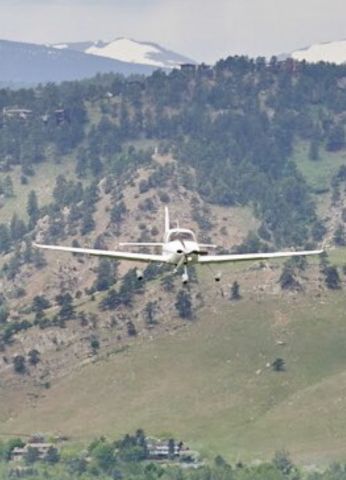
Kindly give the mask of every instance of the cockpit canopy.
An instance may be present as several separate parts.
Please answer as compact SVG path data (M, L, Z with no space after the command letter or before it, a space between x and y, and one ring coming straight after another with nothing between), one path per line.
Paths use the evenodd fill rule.
M172 230L169 232L167 240L168 242L180 240L178 241L191 241L196 242L196 238L193 232L189 230L177 229L176 230Z

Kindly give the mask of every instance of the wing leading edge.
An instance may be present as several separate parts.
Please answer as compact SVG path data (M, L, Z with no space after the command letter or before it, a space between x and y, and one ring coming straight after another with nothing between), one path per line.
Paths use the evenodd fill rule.
M280 258L289 257L304 256L317 255L322 254L325 250L310 250L312 251L280 252L267 253L245 254L239 254L217 255L208 255L199 257L198 263L203 264L208 264L223 263L243 261L260 260Z
M55 251L70 252L70 253L85 254L96 256L106 257L115 259L132 261L137 262L151 263L152 262L162 263L165 262L165 257L161 255L147 254L125 252L106 250L93 249L72 247L60 246L37 244L35 242L34 246L43 249Z

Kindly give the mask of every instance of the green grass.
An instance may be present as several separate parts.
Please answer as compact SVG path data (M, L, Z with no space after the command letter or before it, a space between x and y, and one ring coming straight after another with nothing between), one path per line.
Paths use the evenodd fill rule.
M345 321L346 299L343 292L328 292L319 297L304 295L263 295L256 298L250 295L241 301L232 303L219 297L209 275L201 277L200 289L209 306L200 311L197 319L173 333L144 341L140 337L126 349L118 351L95 363L86 365L54 384L38 401L35 408L25 407L12 414L13 419L0 424L0 432L23 431L65 432L77 438L89 439L102 434L114 437L141 427L151 434L158 435L169 434L187 441L191 446L211 457L219 453L232 460L238 459L270 458L277 448L287 448L296 460L321 463L325 459L338 459L346 457L346 418L344 414L346 406L346 325ZM284 358L287 365L287 372L276 373L265 366L278 357ZM286 346L277 345L279 339L285 340Z
M325 151L321 146L320 153L320 159L317 161L313 161L309 159L309 145L303 142L296 145L293 157L293 159L296 163L299 169L307 181L308 185L316 192L330 188L330 183L332 178L337 172L341 165L346 165L346 155L344 151L334 153Z

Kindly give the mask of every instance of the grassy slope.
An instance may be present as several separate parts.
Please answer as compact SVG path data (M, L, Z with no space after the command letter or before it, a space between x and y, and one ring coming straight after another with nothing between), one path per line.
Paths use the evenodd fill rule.
M284 447L291 451L295 459L307 462L323 462L325 458L346 458L346 421L343 413L346 406L346 326L345 322L346 298L342 291L310 295L244 294L244 300L234 303L220 296L209 275L202 274L200 287L207 306L201 310L196 321L172 333L147 341L139 339L126 350L92 364L80 368L77 372L53 385L37 403L35 408L24 409L2 424L0 431L41 431L70 433L76 437L93 437L98 434L118 435L142 427L152 434L169 434L188 440L192 446L209 455L220 453L231 459L269 458L276 449ZM285 373L274 373L265 365L277 357L283 357L288 365ZM238 266L225 277L225 285L241 273ZM344 250L338 257L345 264L346 254ZM284 347L277 344L278 339L288 343Z
M302 174L306 178L309 185L312 189L314 191L322 190L330 187L330 183L332 178L337 172L341 165L346 165L346 155L344 151L334 153L325 151L322 147L320 150L320 159L317 161L313 161L309 159L309 145L302 142L296 145L293 158Z

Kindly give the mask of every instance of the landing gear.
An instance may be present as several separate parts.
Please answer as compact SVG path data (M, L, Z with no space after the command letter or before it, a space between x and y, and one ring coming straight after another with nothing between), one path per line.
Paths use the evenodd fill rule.
M216 282L220 282L222 276L221 272L217 272L214 276L215 283Z
M182 277L182 282L185 286L188 282L189 280L188 271L187 273L187 268L188 267L184 266L184 274L183 272L181 279Z
M143 279L143 275L144 275L142 270L138 269L136 269L136 274L137 280L141 281Z

